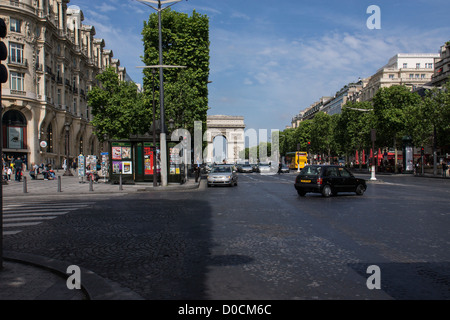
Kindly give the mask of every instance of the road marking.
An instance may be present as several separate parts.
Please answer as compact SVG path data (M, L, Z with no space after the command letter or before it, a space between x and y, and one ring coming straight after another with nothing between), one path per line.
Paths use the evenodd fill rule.
M3 230L3 235L12 235L22 232L24 227L40 225L42 222L51 220L75 210L82 209L94 204L94 202L72 203L56 203L34 202L29 202L27 203L14 203L6 205L3 209L3 228L9 230Z

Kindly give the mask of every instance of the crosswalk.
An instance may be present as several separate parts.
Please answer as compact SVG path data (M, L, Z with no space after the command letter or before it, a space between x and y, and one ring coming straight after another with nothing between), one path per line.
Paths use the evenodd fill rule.
M33 202L26 202L28 203L4 204L3 209L3 234L4 236L17 234L24 230L24 228L37 225L49 220L55 219L60 216L76 210L88 207L94 204L94 202L67 202L55 203Z

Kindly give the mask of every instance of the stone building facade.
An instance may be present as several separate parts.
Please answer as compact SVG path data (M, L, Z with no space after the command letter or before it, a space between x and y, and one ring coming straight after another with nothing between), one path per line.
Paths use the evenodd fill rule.
M3 154L6 160L19 157L25 159L28 166L32 163L49 163L56 167L60 167L67 153L72 160L81 153L99 155L101 148L91 123L91 110L87 103L87 93L96 82L95 76L109 66L114 67L121 80L125 80L126 72L117 59L113 59L113 51L105 49L105 40L96 38L95 26L83 25L83 12L76 6L68 6L69 0L0 0L0 18L4 18L7 28L7 37L3 39L8 49L8 58L5 62L9 73L9 80L2 85L2 114Z

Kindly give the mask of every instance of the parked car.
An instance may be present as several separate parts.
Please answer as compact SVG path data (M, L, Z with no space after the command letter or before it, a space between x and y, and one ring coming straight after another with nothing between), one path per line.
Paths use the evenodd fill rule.
M305 194L309 192L316 193L320 193L325 197L338 194L340 192L354 192L358 195L363 195L367 188L366 181L363 179L357 178L345 168L341 166L331 165L311 165L303 168L296 178L295 183L295 188L300 196L305 196Z
M238 178L235 170L233 170L233 166L229 165L216 165L212 167L212 168L207 178L207 186L209 187L215 185L222 185L237 186Z

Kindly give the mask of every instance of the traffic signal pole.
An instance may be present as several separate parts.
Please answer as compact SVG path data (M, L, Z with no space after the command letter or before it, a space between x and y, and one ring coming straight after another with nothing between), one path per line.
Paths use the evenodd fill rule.
M1 167L2 169L0 182L0 270L4 269L3 268L3 178L3 168L4 164L3 159L3 142L2 131L3 133L2 125L2 121L0 121L0 143ZM8 79L8 72L5 65L0 64L0 84L5 83ZM2 61L7 59L7 48L3 41L0 41L0 60ZM5 38L7 33L7 29L4 20L0 18L0 38ZM0 87L0 115L2 115L3 107L1 102L2 100L1 84Z

